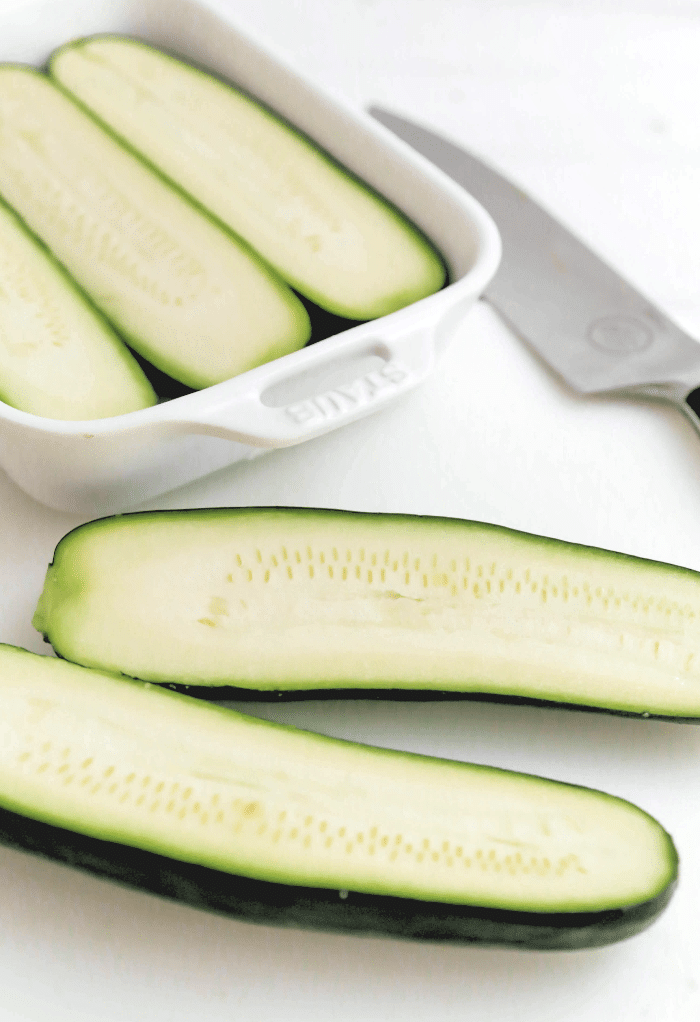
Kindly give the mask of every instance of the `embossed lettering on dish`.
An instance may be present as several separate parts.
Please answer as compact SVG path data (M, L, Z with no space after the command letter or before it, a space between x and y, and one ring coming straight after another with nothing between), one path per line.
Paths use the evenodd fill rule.
M346 412L372 403L381 392L394 389L402 383L408 375L407 371L395 362L387 362L381 368L361 376L347 384L341 385L320 395L287 406L285 410L287 416L298 425L317 419L332 419Z

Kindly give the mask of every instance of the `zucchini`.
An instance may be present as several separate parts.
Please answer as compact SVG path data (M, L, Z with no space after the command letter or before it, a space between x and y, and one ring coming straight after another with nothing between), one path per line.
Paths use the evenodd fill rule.
M155 682L193 686L192 694L231 698L233 686L255 694L330 695L464 696L543 701L640 715L692 719L700 718L700 587L694 571L478 523L439 518L302 509L246 508L139 513L100 520L79 527L59 541L33 621L60 656L79 663Z
M274 724L162 689L2 645L0 653L0 837L12 843L177 899L256 921L416 938L505 944L541 948L575 948L605 944L640 931L667 905L677 881L677 856L670 837L655 820L628 802L588 789L501 770L358 745Z
M302 295L339 316L362 321L387 314L440 289L445 281L445 264L427 239L394 208L287 123L227 83L137 41L118 37L98 37L72 43L56 52L50 62L50 74L113 131L238 235L244 238Z
M0 193L65 268L129 344L164 373L192 387L203 388L304 345L310 333L308 317L300 302L258 257L213 222L112 137L46 77L25 67L0 66Z
M151 406L156 402L156 396L138 364L108 325L88 303L72 281L6 205L0 199L0 400L20 410L53 419L86 420L113 416Z

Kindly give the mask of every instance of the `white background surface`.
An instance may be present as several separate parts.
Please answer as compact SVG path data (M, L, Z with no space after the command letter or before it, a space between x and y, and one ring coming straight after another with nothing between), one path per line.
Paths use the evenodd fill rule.
M675 838L682 860L682 884L668 911L643 935L606 949L564 954L434 946L261 928L222 919L111 885L21 853L0 849L0 1020L140 1022L300 1019L507 1022L697 1020L700 1014L700 734L696 727L475 703L431 705L357 702L254 707L255 712L341 736L523 770L603 788L638 803L660 819ZM219 7L272 41L319 82L362 106L373 101L414 116L488 157L548 205L669 313L700 337L700 1L667 0L510 2L481 0L230 0ZM700 568L700 439L676 412L658 405L573 396L533 358L482 303L472 312L428 385L392 410L324 438L229 470L148 505L154 507L279 504L442 514L479 519ZM41 508L0 476L0 639L43 651L29 622L55 542L80 519ZM20 8L4 0L0 16Z

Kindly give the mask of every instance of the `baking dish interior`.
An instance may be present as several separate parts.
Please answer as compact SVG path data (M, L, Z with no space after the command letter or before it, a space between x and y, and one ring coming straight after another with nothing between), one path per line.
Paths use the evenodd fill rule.
M254 41L231 24L233 16L245 23L245 6L221 12L192 0L9 0L0 11L0 61L43 67L54 50L72 40L98 34L129 35L177 55L237 85L281 115L408 216L436 246L448 268L450 283L442 290L389 315L328 336L321 344L314 344L201 391L177 395L156 406L107 419L78 422L46 419L0 404L0 448L2 468L29 494L53 507L99 513L122 509L251 455L262 449L298 443L371 412L423 381L440 350L495 272L500 252L497 231L487 214L469 195L369 117L306 81L272 48ZM359 402L355 396L398 356L403 382ZM315 400L313 421L289 428L305 399ZM349 383L353 408L337 408L337 386ZM251 409L256 419L271 423L266 436L248 422Z
M263 47L235 29L222 13L192 0L90 0L22 0L3 8L0 61L44 66L52 51L70 40L94 34L110 33L130 35L178 55L229 80L262 101L323 147L338 161L396 205L425 232L446 260L451 282L459 279L473 267L481 243L478 230L465 232L463 224L455 225L452 203L424 171L421 175L403 153L399 155L379 134L370 119L305 82L268 44Z

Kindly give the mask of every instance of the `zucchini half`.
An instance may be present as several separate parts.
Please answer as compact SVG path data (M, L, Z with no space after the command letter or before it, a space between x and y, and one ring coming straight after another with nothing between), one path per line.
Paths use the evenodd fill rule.
M483 524L450 519L306 509L244 508L139 513L100 520L77 528L58 543L33 622L62 658L154 682L192 687L192 694L231 698L247 688L254 695L310 696L347 694L429 698L442 695L532 700L633 714L695 720L700 717L700 587L697 572Z
M49 249L122 336L137 352L166 374L193 388L203 388L303 346L311 333L308 317L297 297L256 255L216 224L124 147L44 75L21 66L0 65L0 194Z
M50 418L66 420L87 420L118 415L156 404L156 396L139 365L122 342L80 292L74 283L8 207L0 199L0 400L23 411Z
M0 837L5 841L151 891L254 921L422 939L493 943L540 948L576 948L602 945L634 934L655 919L671 897L677 878L677 856L671 839L655 820L628 802L597 792L511 772L358 745L270 723L156 687L122 679L7 646L0 646Z
M133 39L97 36L62 47L50 60L50 74L122 139L260 253L298 292L336 315L361 321L385 315L439 290L445 282L445 264L427 239L393 207L293 128L231 85Z

